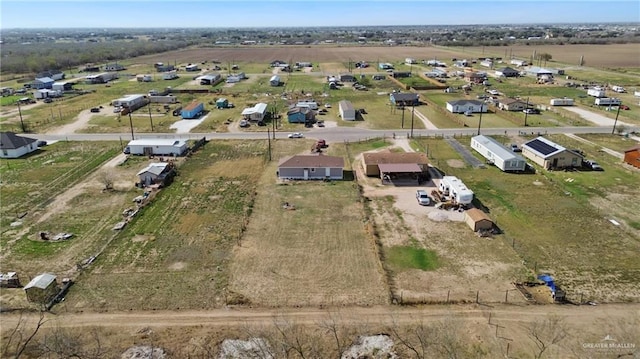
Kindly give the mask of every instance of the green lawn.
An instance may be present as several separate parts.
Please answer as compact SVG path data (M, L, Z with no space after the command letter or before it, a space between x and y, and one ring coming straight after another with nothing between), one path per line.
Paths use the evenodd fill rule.
M413 269L428 270L434 270L439 267L437 253L421 248L416 248L408 246L393 246L395 247L385 248L385 258L391 267L395 270Z

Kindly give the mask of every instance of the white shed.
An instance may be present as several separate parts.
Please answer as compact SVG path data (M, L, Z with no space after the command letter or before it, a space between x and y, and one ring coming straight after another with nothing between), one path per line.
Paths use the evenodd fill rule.
M154 155L162 155L181 156L186 152L187 148L186 141L181 139L167 139L152 138L148 139L143 139L133 140L128 143L128 148L131 155L145 155L149 156Z
M519 171L524 171L526 168L526 160L521 156L513 152L491 137L481 135L472 137L471 142L471 147L493 164L504 172Z
M351 102L346 100L343 100L339 102L339 110L340 116L343 120L348 121L352 121L356 120L356 117L355 110Z
M273 75L270 79L269 81L271 86L276 87L280 85L281 84L281 80L279 76L277 75Z

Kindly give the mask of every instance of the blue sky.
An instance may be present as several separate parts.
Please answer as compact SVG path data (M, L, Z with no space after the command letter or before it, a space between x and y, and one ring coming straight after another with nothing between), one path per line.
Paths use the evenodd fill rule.
M596 0L576 1L507 1L415 0L411 1L373 0L248 1L239 0L217 1L120 0L104 1L81 0L71 1L16 0L0 0L0 28L80 28L155 27L164 28L187 27L235 27L352 26L396 25L454 25L489 24L575 23L640 22L640 0L607 1Z

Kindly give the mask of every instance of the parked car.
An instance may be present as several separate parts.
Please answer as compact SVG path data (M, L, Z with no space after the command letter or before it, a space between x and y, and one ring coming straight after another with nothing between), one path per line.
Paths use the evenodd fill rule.
M630 110L629 106L625 105L620 105L620 109L625 110Z
M239 127L246 128L246 127L250 127L250 122L246 120L241 120L239 123Z
M304 135L301 133L292 133L288 135L288 138L304 138Z
M604 171L604 170L596 161L590 160L585 160L583 164L584 164L584 166L594 171Z
M126 154L130 154L130 148L131 147L127 146L123 149L123 153Z
M44 99L43 102L46 103L52 103L53 101L54 100L48 97Z
M416 197L419 204L425 206L429 205L431 202L430 198L425 190L417 190L416 193Z
M511 150L514 152L522 152L522 149L516 144L511 144Z
M96 113L100 112L100 108L98 107L95 107L91 108L90 112L95 113Z
M41 140L39 142L38 140L36 144L37 146L38 147L43 147L47 145L47 141Z
M533 108L527 108L529 109L524 109L523 112L527 114L539 114L540 112L540 110Z

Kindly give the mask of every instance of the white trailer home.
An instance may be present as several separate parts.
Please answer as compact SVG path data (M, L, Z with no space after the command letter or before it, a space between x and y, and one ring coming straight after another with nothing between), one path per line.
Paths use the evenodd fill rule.
M479 153L491 163L504 172L515 172L524 171L526 168L526 160L521 156L508 149L496 140L494 138L482 135L472 137L471 142L471 147Z
M465 205L469 204L473 201L474 195L473 191L467 188L461 180L454 176L443 176L440 182L439 186L439 190L446 196L457 203Z
M588 89L587 94L588 96L592 96L598 98L607 96L605 94L605 90L601 88L597 87L592 88Z
M596 98L594 102L595 105L600 106L616 106L621 105L621 100L618 98L614 98L603 97L599 98Z
M154 155L163 156L182 156L187 150L187 145L185 140L177 139L162 139L153 138L149 139L139 139L130 141L125 149L125 153L136 155L143 155L150 156Z
M339 109L340 117L345 121L355 121L356 119L356 115L355 110L351 102L346 100L341 100L339 103Z
M574 104L574 100L569 98L556 98L550 100L550 105L555 106L573 106Z

